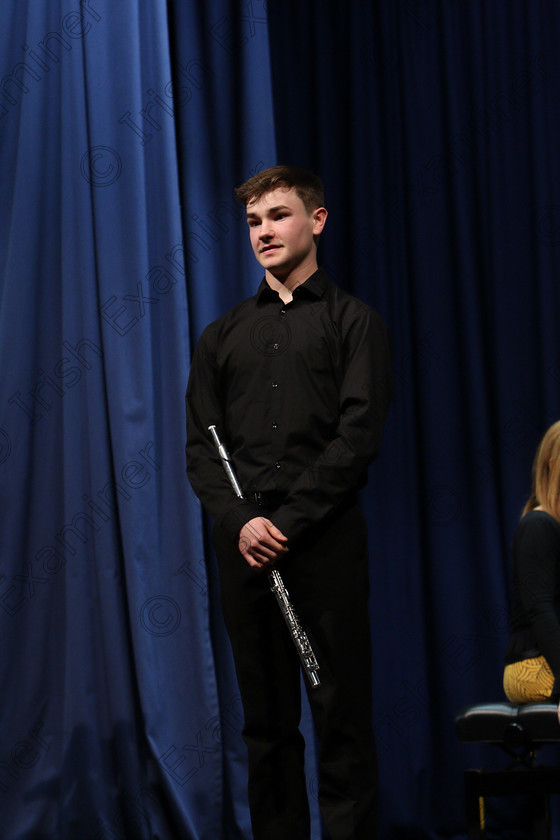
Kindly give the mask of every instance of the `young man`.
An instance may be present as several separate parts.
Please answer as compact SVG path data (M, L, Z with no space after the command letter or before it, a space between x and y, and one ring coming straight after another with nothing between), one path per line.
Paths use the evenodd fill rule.
M299 657L263 571L276 564L319 664L320 687L307 689L317 735L320 809L330 840L372 840L375 836L377 770L371 708L371 650L368 605L368 558L366 525L357 501L357 491L365 484L367 467L378 451L391 392L391 355L385 326L374 310L331 283L317 264L317 242L327 219L321 182L314 174L296 168L277 166L255 175L235 192L245 206L252 249L265 274L256 294L205 328L194 354L187 392L187 470L191 484L215 522L214 541L219 564L222 605L232 647L245 718L243 736L248 748L250 806L254 840L308 840L310 831L304 767L304 743L298 728L301 710ZM229 452L246 500L236 498L207 428L214 423Z

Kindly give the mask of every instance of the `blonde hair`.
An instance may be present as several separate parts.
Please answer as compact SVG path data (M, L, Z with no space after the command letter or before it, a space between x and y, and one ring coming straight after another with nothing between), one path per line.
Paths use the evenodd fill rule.
M547 430L542 439L537 450L532 469L532 491L523 511L523 515L539 506L555 518L560 521L560 421L557 421Z

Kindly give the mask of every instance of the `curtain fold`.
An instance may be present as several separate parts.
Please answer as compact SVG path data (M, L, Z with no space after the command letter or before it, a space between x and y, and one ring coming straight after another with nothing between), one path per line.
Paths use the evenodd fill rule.
M202 513L186 481L184 400L191 346L205 322L219 313L218 279L229 265L231 297L246 293L232 267L226 249L241 233L230 230L228 242L217 239L240 219L230 191L252 166L273 162L273 125L258 130L251 87L257 88L261 105L270 97L266 16L254 3L256 35L245 34L247 13L239 3L185 4L58 0L54 3L8 3L1 10L0 130L1 134L0 297L2 550L0 577L0 634L3 641L0 770L1 837L82 840L93 838L223 838L248 836L239 699L215 602L215 582L207 570ZM242 40L229 47L232 27ZM217 662L225 675L218 689Z

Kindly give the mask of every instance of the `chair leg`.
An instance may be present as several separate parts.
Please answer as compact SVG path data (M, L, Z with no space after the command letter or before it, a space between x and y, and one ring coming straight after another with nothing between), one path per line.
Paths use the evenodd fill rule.
M521 795L526 792L536 797L532 834L533 840L551 840L550 802L548 793L542 793L544 778L531 774L529 779L526 778L527 774L522 772L508 771L512 774L500 772L496 774L497 778L493 778L494 774L481 772L476 770L467 770L464 774L464 785L468 840L485 840L486 836L484 793L492 794L500 796L508 793ZM514 780L523 785L522 790L516 783L513 790L504 790L504 781L508 782L508 788ZM531 788L534 784L539 784L541 792L536 795L536 789L526 791L527 786Z
M469 840L485 840L486 836L485 825L485 817L484 798L480 795L478 783L479 775L477 771L467 770L464 776L465 798L467 826L467 835Z

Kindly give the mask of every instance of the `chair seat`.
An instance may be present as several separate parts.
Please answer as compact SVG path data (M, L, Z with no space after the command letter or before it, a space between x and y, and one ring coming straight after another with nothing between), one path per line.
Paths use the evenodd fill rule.
M460 710L455 717L455 728L459 740L465 743L479 743L494 744L506 750L515 759L506 770L466 770L464 776L468 840L482 840L486 839L485 820L485 798L489 796L520 795L535 795L538 803L534 816L533 837L537 840L550 840L551 834L550 815L548 800L549 794L560 794L560 768L535 765L536 750L542 745L560 743L560 728L557 704L548 702L535 704L519 705L508 703L491 703L471 705Z
M560 725L558 719L558 706L554 703L547 702L534 704L518 705L507 703L491 703L471 705L460 710L455 717L455 728L459 740L466 743L488 743L501 745L508 749L522 748L528 751L545 744L560 743Z

